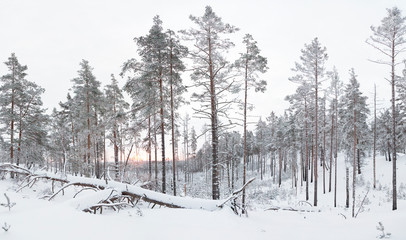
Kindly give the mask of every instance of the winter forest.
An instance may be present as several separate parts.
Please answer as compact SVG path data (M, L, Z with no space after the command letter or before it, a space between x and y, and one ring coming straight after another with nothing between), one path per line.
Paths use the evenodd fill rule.
M367 39L356 39L375 57L364 61L370 69L381 68L383 74L374 76L376 80L363 79L358 74L356 65L343 69L330 60L329 46L323 44L323 38L316 35L302 43L294 58L288 57L289 66L278 65L278 60L265 55L261 49L272 42L261 42L245 28L244 32L219 13L213 4L200 7L199 14L180 15L188 28L173 29L159 13L142 21L148 24L146 31L130 31L133 51L130 57L115 63L117 71L105 76L95 75L97 66L83 54L83 59L68 69L75 69L54 80L56 88L42 86L30 77L30 66L20 59L18 50L1 54L3 65L0 75L0 239L103 239L135 237L142 239L309 239L406 239L406 231L401 223L406 213L406 13L404 8L392 6L375 10L375 22L370 22ZM278 72L282 67L290 74L285 79L269 79L268 72ZM46 91L51 91L63 100L44 105ZM283 104L273 101L269 89L285 94ZM288 106L281 111L273 111L274 105ZM58 85L58 81L70 82L67 88ZM289 89L280 88L280 82L286 82Z

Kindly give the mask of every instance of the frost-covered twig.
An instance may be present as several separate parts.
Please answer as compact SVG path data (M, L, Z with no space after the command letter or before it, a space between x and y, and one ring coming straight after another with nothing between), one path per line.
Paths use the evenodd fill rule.
M377 237L380 239L386 238L390 238L391 237L391 233L385 233L383 224L381 223L383 222L378 222L379 225L375 228L379 231L381 231L379 235Z
M5 222L3 226L2 227L3 230L7 232L10 228L12 226L9 225Z
M9 212L10 211L12 207L16 205L16 203L12 203L6 193L4 193L5 199L6 197L7 203L5 204L1 203L0 205L4 207L8 207L9 208Z
M355 216L355 219L357 217L361 209L362 208L366 198L369 192L369 190L368 190L363 199L361 203Z

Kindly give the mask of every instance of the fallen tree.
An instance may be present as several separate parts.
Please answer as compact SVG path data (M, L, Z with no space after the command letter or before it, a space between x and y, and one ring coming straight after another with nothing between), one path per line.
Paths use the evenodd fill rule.
M43 179L52 181L52 190L53 194L45 197L50 201L66 189L72 186L79 186L83 188L74 195L75 198L81 192L85 190L92 189L95 193L106 190L111 191L111 194L106 198L99 199L93 198L93 204L87 204L82 209L83 211L96 213L98 209L101 213L104 206L114 210L118 210L126 206L134 206L140 201L146 202L152 204L152 208L157 205L172 208L200 209L212 211L217 210L222 208L231 202L230 207L237 213L235 209L235 200L240 194L254 179L250 179L246 184L239 189L235 191L227 198L220 200L213 200L185 197L173 196L146 189L141 186L136 186L114 181L71 176L63 176L43 171L39 171L33 172L27 169L11 164L0 164L0 172L7 172L25 176L17 191L21 191L24 187L32 187L38 179ZM56 191L54 191L54 182L58 182L63 185Z

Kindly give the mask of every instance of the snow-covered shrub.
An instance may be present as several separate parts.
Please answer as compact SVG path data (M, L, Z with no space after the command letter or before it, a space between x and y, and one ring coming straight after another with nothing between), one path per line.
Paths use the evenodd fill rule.
M397 195L398 199L401 199L406 200L406 186L403 182L401 183L400 184Z

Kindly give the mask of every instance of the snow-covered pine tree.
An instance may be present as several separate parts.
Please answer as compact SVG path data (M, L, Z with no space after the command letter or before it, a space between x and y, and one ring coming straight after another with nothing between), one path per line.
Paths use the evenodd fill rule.
M18 166L23 158L33 163L37 163L42 165L45 161L44 152L48 144L47 141L47 134L48 130L46 127L49 120L42 105L41 95L45 90L33 82L24 79L21 81L24 91L23 91L16 94L18 101L16 101L17 119L17 125L16 130L18 131L17 150L17 156L16 163Z
M148 165L149 179L152 179L152 145L154 145L154 160L155 184L158 188L158 177L157 154L157 130L158 126L156 117L158 106L158 89L156 81L151 77L149 72L145 70L144 62L138 62L134 59L129 59L123 66L121 74L122 77L127 75L127 80L124 86L124 90L128 93L132 101L130 108L131 113L130 115L133 125L140 126L138 127L146 126L147 134L146 141L149 163Z
M74 84L72 88L74 94L73 100L75 104L74 108L76 108L78 112L77 126L79 135L77 140L82 144L78 147L82 148L81 155L83 157L84 169L82 169L82 173L89 176L92 172L92 167L96 168L98 164L100 151L99 144L100 138L98 126L98 116L102 102L102 93L100 90L100 82L96 80L96 79L92 72L93 68L89 64L88 60L82 60L80 64L80 70L78 70L78 76L72 80L73 84Z
M72 159L70 155L72 146L71 143L71 133L69 116L63 109L59 111L55 108L54 108L51 115L50 138L50 144L52 147L50 152L50 156L53 162L59 163L59 170L65 174L67 170L67 165L70 164L73 171L72 165L74 163L69 161ZM72 170L72 174L74 173Z
M332 122L333 122L332 127L332 136L335 135L334 140L334 146L331 150L332 152L334 147L334 171L335 172L334 179L334 207L338 206L337 205L337 158L339 146L339 140L338 142L339 137L338 132L338 114L339 110L338 101L341 96L342 92L343 84L340 79L337 71L335 67L334 67L332 72L328 73L331 79L331 82L329 90L332 96L331 106ZM332 158L330 158L331 167L330 168L330 179L329 190L331 190L331 182L332 162Z
M264 73L268 70L267 63L267 59L260 55L260 50L257 45L257 43L250 34L245 34L243 41L245 48L244 53L240 53L240 58L236 61L236 65L242 73L244 78L244 84L243 82L244 90L243 119L244 152L243 157L243 186L246 182L247 142L247 114L248 94L248 90L254 86L256 92L259 91L264 92L266 88L266 80L258 80L258 73ZM243 214L245 211L245 188L242 193L242 202ZM262 171L261 173L261 179L262 177Z
M218 132L220 127L219 120L219 116L225 111L230 108L231 101L227 101L224 96L225 93L233 90L233 86L229 78L229 71L230 63L224 58L224 53L234 45L230 40L224 37L225 34L231 34L239 29L229 24L225 24L220 17L216 15L210 6L206 6L204 15L201 17L190 16L190 20L194 23L196 27L189 30L182 31L186 39L194 42L195 48L190 51L190 55L194 62L193 67L194 71L191 77L201 92L192 94L194 101L200 103L201 107L195 110L197 116L210 119L211 125L212 163L212 199L220 199L220 180L218 156Z
M325 69L324 65L328 58L328 56L326 52L326 48L321 45L317 38L314 38L310 44L305 44L305 49L300 50L302 54L300 58L300 63L296 62L295 66L292 70L298 73L298 75L292 78L291 77L292 81L296 81L300 80L309 82L309 83L314 91L314 108L315 112L313 116L314 116L314 122L315 128L314 132L315 148L315 158L313 166L314 168L314 206L317 206L317 198L318 190L317 192L318 180L317 174L318 158L318 136L319 132L318 125L318 96L319 86L325 73Z
M265 159L267 140L269 140L267 136L268 136L268 131L267 126L265 121L264 121L260 118L258 122L257 123L255 131L255 138L257 149L259 168L259 169L261 180L263 180L263 176L266 170L266 163Z
M381 20L381 25L377 27L371 26L373 34L366 42L385 56L389 60L384 60L372 61L381 64L387 65L391 67L390 79L392 99L391 97L392 113L392 141L393 163L392 192L392 210L397 210L397 205L396 160L396 137L397 139L396 130L396 102L395 89L397 78L395 70L396 65L399 63L399 54L405 51L406 49L403 45L406 44L406 38L404 38L406 34L406 17L402 16L400 9L394 7L387 10L387 16Z
M180 105L183 101L182 94L186 89L182 82L182 77L181 79L180 73L185 70L185 66L181 58L187 57L188 50L185 46L181 45L179 39L171 29L166 32L167 38L167 62L169 69L168 77L169 82L170 96L170 118L171 126L170 124L171 132L172 153L173 187L173 193L176 197L176 164L175 166L176 158L176 150L175 146L176 144L175 129L176 111Z
M121 90L118 85L118 82L112 73L111 78L111 83L105 87L105 106L106 110L104 116L104 120L106 128L109 133L108 136L113 146L114 153L115 173L115 178L119 180L119 139L120 135L119 130L119 124L126 120L126 111L129 107L129 104L125 101Z
M27 74L26 75L27 66L20 64L17 58L13 52L5 64L7 66L8 72L7 74L2 76L0 80L1 80L0 92L1 92L0 99L1 107L0 116L0 120L3 127L2 132L6 133L10 136L7 142L7 148L9 149L10 163L14 163L15 141L15 130L16 124L18 120L18 114L16 109L16 105L19 100L17 96L20 93L24 91L22 82L25 78Z
M353 68L350 71L350 82L345 87L344 92L339 102L340 130L342 137L343 135L342 147L349 159L352 158L353 176L352 189L353 187L353 209L352 213L354 218L355 198L356 171L360 172L361 163L360 154L364 155L369 145L368 139L369 129L367 123L366 123L369 112L366 102L367 97L362 95L359 88L360 86Z
M10 149L10 162L19 165L22 159L28 159L30 162L43 164L45 160L44 157L44 150L47 144L47 132L46 128L48 119L42 106L41 95L45 90L33 82L26 80L26 74L27 66L20 64L13 52L5 63L9 72L1 77L0 93L1 91L0 102L1 107L0 116L0 125L3 127L2 131L10 136L6 148Z
M309 130L310 126L309 107L311 100L313 96L311 92L311 85L307 81L303 81L302 75L297 75L289 80L295 82L299 82L301 85L297 88L295 93L286 97L285 100L289 101L290 105L290 111L295 113L296 121L300 128L304 130L302 145L304 145L303 150L304 154L302 166L303 171L302 175L302 179L306 182L306 200L309 200L309 171L310 161L309 157L310 149L310 137Z
M155 150L156 152L156 130L159 129L161 135L162 187L162 192L166 193L166 170L165 147L165 132L168 128L166 120L169 118L171 123L169 129L172 129L172 150L173 166L175 166L176 155L175 146L175 134L176 110L182 101L181 95L185 91L180 74L185 68L181 59L187 55L187 48L181 45L177 37L174 32L170 30L163 32L162 23L158 15L153 18L153 25L146 36L135 38L138 48L138 53L141 58L141 62L137 62L134 58L128 61L124 64L121 76L132 70L136 76L129 77L124 89L129 93L133 101L132 110L134 114L139 117L137 122L148 121L148 145L149 159L151 159L151 142L155 142ZM173 174L174 192L176 196L176 180ZM159 113L160 118L157 125L155 116ZM170 114L166 111L170 108ZM155 161L157 155L155 152ZM149 168L150 173L152 168ZM155 169L156 174L158 169Z

